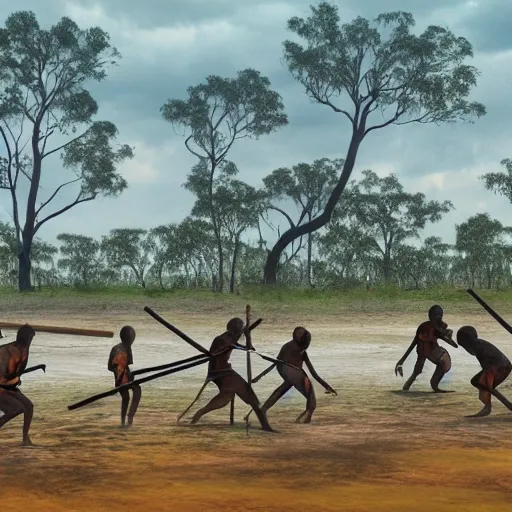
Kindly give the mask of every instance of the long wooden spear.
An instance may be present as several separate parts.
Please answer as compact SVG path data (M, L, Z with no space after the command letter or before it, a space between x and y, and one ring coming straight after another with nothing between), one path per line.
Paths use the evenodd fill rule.
M38 370L43 370L43 372L46 372L46 366L45 364L42 364L27 368L18 376L24 375L28 373L31 373Z
M250 305L246 305L246 324L244 329L244 333L246 341L246 345L247 351L253 348L251 344L250 324L251 316L251 309ZM246 363L248 378L249 387L252 373L251 370L251 366L250 353L248 352L246 354ZM234 396L231 401L230 408L230 424L233 425L234 424L235 400ZM248 421L246 421L246 430L248 436L248 429L249 425ZM258 319L260 324L262 319ZM201 390L201 393L204 388L204 386Z
M259 374L254 378L251 381L251 383L256 383L263 377L272 371L276 366L276 364L273 364Z
M44 332L58 334L65 334L86 336L93 337L104 337L111 338L115 335L113 331L86 329L67 327L33 324L29 323L30 327L37 332ZM28 324L23 323L0 321L0 329L18 329Z
M130 373L134 376L146 373L164 370L170 368L176 367L186 363L200 360L204 359L208 360L209 358L208 356L201 354L197 354L199 355L194 356L181 360L157 366L139 369L133 371Z
M244 332L245 337L246 341L246 356L247 376L247 380L248 384L251 394L253 394L251 380L252 382L252 368L251 364L250 351L255 349L252 345L251 333L249 329L251 318L251 307L248 303L246 306L246 326ZM249 436L249 422L247 417L246 420L246 435Z
M199 351L207 355L210 355L209 351L191 338L179 329L174 326L164 319L153 310L147 306L143 309L146 312L156 320L174 333ZM249 331L252 331L262 323L262 318L259 318L249 326Z
M211 356L210 352L205 348L201 345L188 336L180 330L168 322L150 308L146 306L143 310L146 312L156 320L177 335L182 339L193 347L200 352L206 355Z
M208 362L209 358L203 358L203 359L175 368L170 369L144 378L134 380L126 384L117 387L110 390L93 396L76 403L68 406L68 410L74 410L106 397L114 395L126 389L130 389L134 386L148 382L152 380L194 367Z
M467 291L486 311L507 331L512 334L512 327L498 314L475 292L471 289L467 289Z
M232 397L230 404L230 425L234 425L235 403L235 396ZM210 382L207 378L202 388L200 390L194 401L185 412L181 414L177 421L189 410L202 393L207 384Z

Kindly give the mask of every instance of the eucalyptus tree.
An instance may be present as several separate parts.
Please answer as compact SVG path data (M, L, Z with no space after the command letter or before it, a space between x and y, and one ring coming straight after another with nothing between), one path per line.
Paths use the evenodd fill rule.
M187 134L185 145L188 151L199 159L199 164L207 167L207 189L211 221L216 239L218 258L219 291L223 292L224 260L221 231L215 211L213 197L215 176L236 141L249 138L256 139L263 135L269 134L286 125L288 121L280 95L272 89L269 79L253 69L248 68L238 72L236 78L225 78L214 75L207 76L205 83L187 88L188 99L170 99L160 108L164 119L176 126L184 128Z
M19 267L18 285L21 291L31 290L31 259L34 237L46 223L80 204L92 201L99 196L116 196L127 187L126 180L115 170L120 162L133 156L133 149L126 145L114 146L118 129L109 121L92 120L98 111L98 104L86 88L87 82L104 80L108 66L116 63L121 54L109 43L109 35L99 27L82 29L67 16L47 30L41 28L33 11L16 11L8 17L4 28L0 29L0 140L4 146L0 165L7 177L7 185L11 195L13 219L15 224ZM56 157L60 155L63 166L74 174L73 178L60 184L45 199L40 198L43 177L55 173ZM66 189L71 197L66 201L62 201L61 195ZM58 204L49 213L48 208L58 198ZM28 187L28 196L22 187L23 179ZM27 196L24 215L21 202ZM52 164L48 159L53 156Z
M372 22L359 16L350 22L341 24L337 6L325 1L310 7L311 15L307 18L293 17L288 20L288 29L301 39L303 44L289 40L284 41L284 59L291 74L303 87L310 99L328 109L349 123L350 135L343 166L322 213L310 221L287 229L269 252L265 267L265 281L270 284L276 283L278 266L281 254L291 242L328 224L355 166L359 150L368 134L392 125L469 122L485 114L485 107L481 103L469 101L468 97L476 85L478 73L476 68L467 64L467 59L473 57L473 49L469 41L440 26L429 25L419 36L413 33L415 22L412 14L400 11L380 14Z

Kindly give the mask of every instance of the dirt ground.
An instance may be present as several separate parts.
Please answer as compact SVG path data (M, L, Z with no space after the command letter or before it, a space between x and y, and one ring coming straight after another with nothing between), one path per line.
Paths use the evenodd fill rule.
M254 343L259 351L275 355L295 325L303 324L314 334L309 354L319 374L339 392L338 396L325 395L315 382L318 406L311 425L297 425L293 422L304 408L304 399L292 390L267 415L279 434L262 433L254 415L248 434L242 419L247 406L236 400L236 425L229 426L229 408L206 415L197 427L187 425L192 413L216 393L211 383L193 409L177 426L175 417L191 402L203 381L206 369L202 366L146 384L133 429L119 429L119 396L110 397L75 411L67 411L67 405L113 387L113 379L105 367L113 340L38 334L32 345L29 365L47 363L47 373L31 373L23 379L22 389L36 404L31 436L36 448L20 449L21 419L17 419L0 431L0 500L2 512L162 511L317 511L390 512L456 511L475 512L512 510L512 414L497 402L490 418L464 419L482 407L468 380L480 370L477 361L461 349L450 348L453 367L441 386L456 392L444 395L430 393L429 380L434 367L429 363L410 392L400 392L404 379L395 377L393 367L411 341L417 324L424 320L424 312L387 315L365 311L346 316L342 327L337 316L274 311L254 333ZM138 331L134 352L134 369L196 355L196 351L143 312L93 310L68 311L65 317L52 310L32 312L6 311L5 320L110 329L117 331L128 322ZM162 306L156 311L206 347L232 313L171 311ZM480 336L496 344L512 357L512 337L487 314L473 309L446 315L446 320L454 330L467 323L477 326ZM263 402L281 380L275 370L256 384L254 389ZM245 377L245 355L236 352L232 358L234 367ZM269 363L253 355L253 376L267 367ZM403 368L408 377L415 360L414 352ZM512 378L500 388L512 397ZM10 342L15 332L3 330ZM509 319L512 311L500 310Z

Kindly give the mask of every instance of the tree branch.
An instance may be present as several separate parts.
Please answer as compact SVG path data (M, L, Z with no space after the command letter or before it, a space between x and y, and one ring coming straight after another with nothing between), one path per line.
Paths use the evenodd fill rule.
M303 238L301 235L299 245L296 251L292 253L290 257L288 258L287 259L285 263L290 263L292 259L296 257L298 253L302 248L303 244Z
M80 139L84 137L88 132L88 130L87 130L80 135L62 145L47 152L46 153L42 152L41 159L43 159L46 157L63 149ZM53 133L53 129L45 138L45 141L43 147L43 152L46 145L46 139Z
M275 227L271 225L263 215L264 214L261 214L261 218L266 225L272 230L274 231L275 229Z
M381 124L372 126L366 129L364 133L364 137L365 136L369 133L374 130L383 128L397 121L400 116L405 112L405 109L401 110L400 110L398 106L395 114L392 118L385 122Z
M279 212L280 213L287 219L290 224L291 228L295 228L295 225L293 221L289 215L283 210L275 206L269 204L268 209L272 209Z
M203 157L205 156L199 154L190 148L189 143L189 142L193 137L193 135L191 135L187 137L185 141L185 145L188 151L195 156L201 160L206 157ZM211 158L211 157L209 154L208 156Z
M311 209L308 204L307 206L303 207L303 210L301 214L297 223L297 225L300 225L303 219L305 218L306 214L311 213Z
M53 218L54 218L69 210L73 207L81 203L87 202L96 199L96 194L79 200L80 194L74 202L49 215L41 221L37 223L34 229L34 236L42 225Z
M40 207L36 210L35 216L37 217L38 215L44 207L48 205L55 197L58 193L63 187L76 182L82 179L81 177L78 178L62 184L57 188L47 201L43 202Z
M316 101L323 105L328 106L335 112L344 114L350 121L353 125L354 123L354 118L346 111L342 109L341 109L332 103L329 99L325 98L325 99L320 97L320 96L310 89L311 94L312 94Z
M431 112L427 112L422 116L418 118L402 122L396 123L398 126L409 124L418 122L419 123L420 123L427 117L431 114Z
M8 155L8 175L10 190L13 206L13 219L15 227L16 232L17 250L20 251L20 233L21 229L19 219L19 211L17 198L16 193L16 181L13 181L12 174L12 152L4 130L0 125L0 132L5 144Z

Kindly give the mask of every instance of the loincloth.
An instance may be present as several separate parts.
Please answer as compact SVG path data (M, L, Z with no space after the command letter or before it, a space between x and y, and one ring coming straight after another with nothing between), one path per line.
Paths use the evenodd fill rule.
M446 349L440 346L437 346L425 356L431 362L435 364L439 364L445 361L447 358L450 359L450 355Z
M228 368L218 369L213 369L209 370L207 376L206 380L209 382L214 382L219 379L228 376L234 375L236 373L232 368L230 364Z
M118 377L114 371L115 383L115 387L118 387L122 385L128 384L128 383L133 381L135 379L134 378L129 369L128 369L121 373Z

